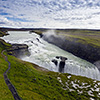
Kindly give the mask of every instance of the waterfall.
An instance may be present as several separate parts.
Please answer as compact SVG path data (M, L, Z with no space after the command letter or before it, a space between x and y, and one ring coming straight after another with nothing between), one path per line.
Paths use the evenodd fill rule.
M38 35L34 33L29 34L29 32L27 31L10 31L8 32L10 35L2 37L5 41L14 44L12 43L23 44L27 44L29 47L29 51L31 54L30 56L20 57L21 60L22 58L22 60L34 63L51 71L59 72L60 71L65 73L69 73L75 75L86 76L86 77L98 80L100 80L100 73L96 66L88 62L73 55L72 54L65 51L56 46L45 41ZM64 58L59 58L59 57L63 57ZM58 68L61 67L60 69ZM62 64L61 62L62 60Z

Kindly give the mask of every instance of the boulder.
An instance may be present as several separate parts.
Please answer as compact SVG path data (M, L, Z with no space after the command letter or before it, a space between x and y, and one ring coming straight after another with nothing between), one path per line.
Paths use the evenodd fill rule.
M58 61L57 60L53 59L52 61L57 67Z
M65 73L64 72L65 61L60 61L59 66L59 72Z
M12 44L12 50L16 50L23 49L28 49L28 46L25 44Z
M56 56L57 59L66 60L67 60L67 58L62 56Z

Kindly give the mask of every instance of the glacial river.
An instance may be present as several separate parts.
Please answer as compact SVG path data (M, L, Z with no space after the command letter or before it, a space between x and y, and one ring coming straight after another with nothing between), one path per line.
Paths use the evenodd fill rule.
M69 73L75 75L86 76L86 77L98 80L100 80L100 73L96 66L95 66L92 64L88 62L73 55L72 54L65 51L54 45L47 42L41 38L40 37L40 36L34 33L31 33L30 35L29 31L10 31L7 33L11 34L3 37L1 38L5 40L5 41L14 44L12 43L22 44L26 44L30 47L28 48L31 55L30 56L20 57L21 60L22 58L22 60L34 63L51 71L53 71L58 72L59 67L60 59L57 59L56 56L60 56L65 57L67 58L66 62L65 60L64 73ZM56 66L52 61L52 60L56 60L58 62Z

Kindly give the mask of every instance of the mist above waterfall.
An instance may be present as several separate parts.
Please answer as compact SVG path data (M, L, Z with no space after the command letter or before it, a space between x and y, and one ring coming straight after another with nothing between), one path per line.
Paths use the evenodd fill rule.
M47 42L41 38L40 37L40 36L34 33L30 34L29 33L28 31L24 32L17 32L13 31L8 33L10 34L10 35L3 37L2 37L6 42L13 43L27 44L29 47L30 56L26 56L21 58L22 60L34 63L38 65L51 71L59 72L60 71L66 73L68 73L76 75L84 76L94 79L100 80L100 73L98 69L92 64L88 62L73 55L72 54L65 51L54 45ZM46 36L47 36L49 40L50 38L50 36L56 36L55 32L53 30L49 30L51 31L48 31L48 35L47 33L44 33L43 37ZM56 64L51 61L55 60L58 63ZM60 67L61 65L63 68L64 69L59 69ZM58 40L59 43L58 39L57 41L55 39L56 43ZM62 60L62 64L61 62ZM65 59L67 60L64 60Z
M59 37L56 35L56 34L55 30L51 29L53 30L49 30L43 33L43 36L45 36L49 38L51 36Z
M57 33L56 30L49 30L43 33L43 37L42 38L50 43L57 44L58 44L59 47L62 47L64 42L66 41L64 36L62 34L62 36Z
M60 38L59 37L55 31L56 30L49 30L43 33L43 37L41 38L46 39L50 41L55 41L53 40L56 36L56 38Z

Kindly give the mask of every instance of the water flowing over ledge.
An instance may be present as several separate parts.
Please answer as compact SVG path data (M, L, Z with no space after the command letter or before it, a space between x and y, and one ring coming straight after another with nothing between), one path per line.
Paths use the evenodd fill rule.
M29 46L30 56L28 56L20 57L20 59L30 62L34 63L51 71L59 72L59 70L61 59L58 59L57 56L64 57L68 59L64 61L65 63L63 71L64 73L68 73L76 75L85 76L89 78L96 79L96 80L100 80L100 73L96 66L95 66L92 64L88 62L73 55L72 54L65 51L56 46L49 43L45 41L41 38L40 37L40 36L34 33L29 34L29 32L27 31L10 31L8 32L10 35L2 37L2 39L3 39L7 42L14 44L14 43L23 44L27 44ZM57 64L55 64L55 63L51 61L53 60L57 61Z

